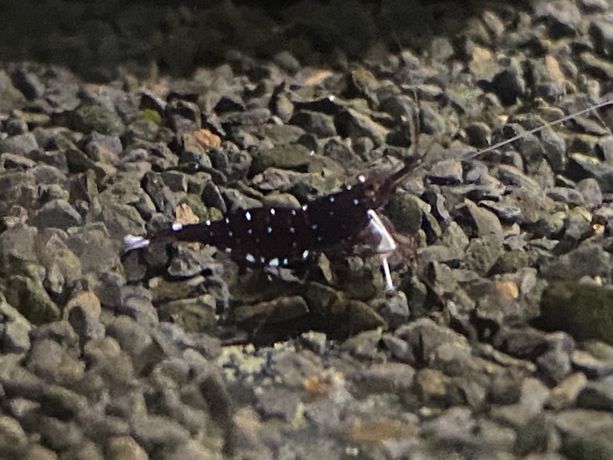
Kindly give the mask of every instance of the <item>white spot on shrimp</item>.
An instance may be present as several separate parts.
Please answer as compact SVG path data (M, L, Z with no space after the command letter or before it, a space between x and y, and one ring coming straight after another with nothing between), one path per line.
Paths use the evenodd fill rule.
M335 197L334 196L331 196L330 195L329 200L332 204L335 200Z
M266 261L267 260L263 257L260 257L260 261L263 265Z
M355 197L352 201L354 205L358 205L359 204L359 200L356 198Z
M318 226L317 224L313 224L310 226L311 230L317 230Z
M268 234L272 233L272 227L268 226L266 229L266 230Z
M209 220L208 220L204 223L208 226L212 225L211 224L211 221Z
M291 212L290 212L292 216L296 216L297 212L296 209L292 209Z
M292 247L295 248L298 246L298 243L295 241L292 242Z
M253 232L253 229L252 228L248 228L247 232L250 236Z
M306 204L302 206L302 210L305 211L308 209L308 204L307 206Z
M183 229L183 225L179 223L173 223L172 226L172 230L176 232L181 230Z
M274 208L270 208L270 213L271 215L275 215L276 212Z
M283 265L288 265L289 261L290 260L286 258L282 260L281 263Z
M229 231L228 234L229 237L233 237L233 232L231 231Z
M309 252L310 251L307 250L303 251L302 256L302 258L306 260L309 254Z
M228 253L228 254L232 252L232 249L228 247L229 248L225 248L225 252Z
M226 224L229 224L230 222L230 220L227 216L224 220Z
M277 258L272 258L268 263L269 266L272 267L278 267L280 263L279 259Z
M254 263L255 261L255 257L251 254L247 254L245 258L245 260L251 263Z
M364 175L359 175L358 177L358 181L362 183L363 183L367 180L366 179Z
M322 237L321 236L317 236L317 238L316 238L318 242L321 242L322 241Z
M352 187L351 185L347 185L346 188L347 191L349 191L353 188Z
M244 215L245 215L245 219L248 221L251 221L252 217L251 213L248 211L246 211Z
M289 231L291 234L295 234L296 232L296 231L295 227L291 227L290 226Z

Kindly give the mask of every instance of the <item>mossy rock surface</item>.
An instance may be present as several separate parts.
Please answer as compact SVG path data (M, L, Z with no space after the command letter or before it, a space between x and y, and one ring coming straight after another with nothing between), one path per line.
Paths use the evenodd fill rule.
M578 340L598 339L613 345L613 289L597 286L579 284L568 281L553 282L542 295L541 314L537 321L537 326L549 330L564 330Z

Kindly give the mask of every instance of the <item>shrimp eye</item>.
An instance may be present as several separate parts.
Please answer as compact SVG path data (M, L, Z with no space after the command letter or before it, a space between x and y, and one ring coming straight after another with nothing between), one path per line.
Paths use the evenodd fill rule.
M372 195L376 193L378 189L377 185L375 183L371 182L367 183L366 183L364 188L367 195Z

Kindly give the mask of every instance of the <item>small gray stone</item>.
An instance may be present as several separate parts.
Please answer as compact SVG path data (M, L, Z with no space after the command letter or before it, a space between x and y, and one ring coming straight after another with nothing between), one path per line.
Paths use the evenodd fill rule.
M185 429L177 422L166 416L149 415L136 418L132 421L132 433L139 445L143 446L147 450L153 449L157 447L175 445L185 443L189 438L189 432Z
M549 33L554 37L559 37L568 35L573 36L578 32L581 22L582 15L575 3L564 0L553 4L549 2L538 2L535 9L535 17L541 20L545 20L549 28Z
M582 64L585 67L591 72L597 75L602 78L607 79L613 78L613 65L610 58L602 58L590 52L582 52L579 57Z
M126 285L120 287L121 303L115 306L117 313L125 315L132 318L140 324L144 326L151 327L157 326L159 321L157 309L152 302L152 294L147 290L138 286Z
M601 378L606 376L613 375L613 357L609 356L595 356L589 352L581 350L575 350L571 356L573 366L583 372L591 378ZM598 344L596 349L609 348L610 346L602 342L593 341Z
M18 154L6 152L0 154L0 167L1 167L7 170L13 169L15 170L26 171L36 165L36 162L25 157L21 154Z
M298 318L305 315L309 312L309 308L305 300L300 296L291 296L287 297L280 297L274 300L261 302L251 305L240 306L234 310L233 314L236 321L240 323L249 322L255 322L264 320L268 323L273 323L287 321Z
M432 320L425 318L421 318L411 323L401 327L396 330L395 335L405 340L410 345L413 355L418 361L423 360L430 365L435 357L435 351L441 346L445 344L450 344L463 349L469 349L468 341L465 337L457 333L452 330L436 324Z
M279 418L287 422L289 422L295 419L298 406L300 403L300 396L296 391L282 388L273 388L257 396L257 403L259 410L263 412L267 417L274 417Z
M507 165L499 165L496 169L497 177L502 183L515 186L523 189L527 189L532 191L536 191L540 189L538 183L532 178L526 175L515 166Z
M322 113L303 110L301 111L295 112L289 121L289 123L299 126L306 131L314 134L319 137L329 137L337 135L333 117Z
M323 154L327 157L348 168L357 163L359 163L360 159L351 148L346 141L342 140L337 137L328 140L323 147Z
M545 403L549 397L549 389L541 382L535 378L527 378L522 382L520 399L518 403L493 408L492 414L494 418L510 424L515 427L519 427L523 426L542 411Z
M503 232L501 224L496 215L488 210L478 206L470 200L465 200L465 205L474 226L476 227L478 236L482 238L490 238L494 241L498 241L502 242L503 238Z
M415 362L415 359L410 348L406 341L403 340L390 334L384 334L382 337L382 341L389 350L394 358L402 362L406 362L408 363Z
M83 273L93 273L114 272L120 265L119 256L116 247L116 243L111 240L104 224L98 223L85 224L79 231L70 234L66 243L70 250L76 254L81 262L81 266ZM103 297L98 293L96 293L101 300Z
M93 131L103 134L122 134L125 128L120 117L114 111L110 110L106 107L90 102L81 104L71 115L73 127L78 131L89 133Z
M250 197L243 193L237 190L228 188L224 189L222 194L226 202L228 203L229 211L232 212L243 209L248 209L262 207L262 203L258 200Z
M484 200L479 200L479 206L480 206L491 211L495 214L502 220L506 222L521 222L522 218L522 211L520 207L510 199L503 199L502 201Z
M613 192L613 165L601 161L593 157L578 153L574 153L570 155L569 168L567 174L571 179L581 180L587 177L592 177L597 181L603 193L609 193Z
M5 324L3 336L2 337L2 351L5 353L23 353L29 350L30 346L29 332L31 327L27 321L12 321Z
M83 433L79 425L74 421L65 421L52 417L41 415L37 419L37 431L41 437L43 443L54 450L63 451L73 448L81 449L84 441L85 441Z
M180 299L164 303L159 309L159 313L163 321L171 321L179 326L187 332L198 332L215 324L217 320L216 315L216 303L214 297L208 293L201 296L190 298Z
M359 358L372 359L376 357L379 353L378 346L382 336L382 333L380 329L375 329L373 330L363 331L346 340L342 346L344 350L348 350L355 356Z
M20 450L24 449L28 442L26 434L18 421L8 416L2 415L0 418L0 455L6 455L8 459L14 455L17 455Z
M213 451L202 443L193 439L191 439L186 442L177 446L173 446L165 451L163 454L163 458L170 460L189 460L221 458L222 454ZM262 456L258 453L254 453L253 448L248 448L244 455L248 456L252 454L257 458L267 458ZM142 460L148 460L149 458L144 450L143 451ZM141 460L141 457L133 456L128 459ZM122 460L125 457L121 457Z
M610 412L613 411L613 376L609 376L596 381L589 382L578 395L576 403L578 408L591 409Z
M177 247L177 253L172 257L168 270L168 274L177 278L188 278L197 275L206 270L210 270L215 263L210 250L206 248L202 250L195 250L186 246Z
M395 328L406 323L409 317L409 308L407 298L404 292L400 291L396 295L390 296L380 300L381 301L373 301L372 306L377 312L387 323L390 328Z
M574 341L570 336L561 332L548 334L547 338L549 349L537 358L536 362L540 371L556 384L561 382L572 370L571 358L571 354L574 349Z
M147 332L145 328L126 316L118 316L111 321L107 326L107 335L116 339L122 349L136 359L145 352L148 347L152 344L151 336Z
M610 435L613 430L613 415L605 412L599 411L579 409L573 409L560 412L554 415L554 422L562 434L562 444L560 452L568 458L580 458L589 452L593 459L603 458L601 459L613 458L613 442Z
M386 215L388 215L397 229L402 232L410 234L415 234L421 227L423 213L428 210L428 204L424 202L419 198L411 193L404 191L398 191L392 198L386 207Z
M566 167L567 161L567 157L566 144L564 140L561 136L551 129L546 129L541 132L541 143L544 155L547 159L552 169L556 173L562 173Z
M303 345L315 353L321 355L326 351L327 339L326 334L319 332L313 331L309 331L304 333L300 335L300 340Z
M117 436L108 440L107 443L106 452L109 458L116 460L123 459L128 460L148 460L148 456L145 450L130 436Z
M13 84L9 76L5 70L0 70L0 111L4 113L10 113L12 110L21 108L25 104L26 100L24 96Z
M587 178L582 180L577 183L576 187L583 197L584 202L589 209L595 208L601 205L603 200L602 192L598 183L594 178Z
M58 456L55 452L40 445L36 444L30 444L25 453L25 457L31 460L58 460Z
M102 448L96 444L92 441L87 440L80 444L71 447L64 451L63 452L65 458L72 460L104 460L105 458L103 455Z
M367 137L371 139L376 146L382 145L385 141L387 134L387 129L380 124L374 121L367 115L351 108L347 108L336 116L335 120L338 131L340 135L353 139L357 139L361 137Z
M68 320L71 325L80 338L83 343L93 338L94 340L103 338L105 333L105 327L99 322L98 318L78 304L69 310Z
M457 160L451 159L450 160L446 160L436 163L428 172L428 178L434 183L448 185L463 183L463 171L461 162Z
M390 393L399 394L410 389L412 387L415 371L410 365L399 363L382 363L372 365L365 369L357 371L349 375L348 377L355 387L359 394L380 393Z
M517 99L523 96L526 90L526 83L523 76L523 72L521 68L520 63L513 59L506 68L493 77L492 84L496 93L504 105L510 105L515 103Z
M613 135L608 135L610 136L605 136L599 139L598 143L596 145L597 150L600 154L604 160L606 164L613 164Z
M51 384L45 386L42 393L39 398L40 398L42 412L48 415L56 417L64 420L69 419L73 419L77 417L87 409L87 399L83 396L73 391L58 385Z
M84 370L84 364L73 357L60 345L56 341L48 339L42 339L33 343L30 354L26 364L27 368L42 378L50 382L65 383L73 383L82 377Z
M174 211L181 199L181 195L177 193L173 193L164 183L162 175L157 173L150 172L145 174L142 184L143 188L152 200L158 210L168 216L173 215Z
M6 285L8 289L5 293L10 304L16 305L20 313L30 321L35 324L43 324L58 319L60 315L60 311L58 307L50 298L40 280L40 277L33 273L30 273L34 276L26 276L18 275L8 278Z
M584 205L584 200L583 196L580 191L576 190L566 187L553 187L547 191L547 196L555 201L565 203L571 205Z
M499 258L503 253L502 242L495 236L489 236L472 239L466 249L464 262L465 266L473 270L482 275L486 275L491 269Z
M572 280L575 281L583 276L607 276L610 265L610 255L598 245L594 244L584 244L575 249L542 266L541 271L542 275L548 279Z
M566 409L575 405L577 397L586 385L588 381L584 374L580 372L576 372L569 375L556 386L556 387L552 389L550 396L547 402L547 407L557 410Z
M65 230L72 227L81 225L82 219L80 215L68 201L61 199L53 200L45 204L30 218L29 223L39 228L39 229L52 227Z
M468 142L473 146L479 148L483 148L487 147L490 143L491 139L491 129L486 123L480 122L473 122L466 127L465 130L468 137Z

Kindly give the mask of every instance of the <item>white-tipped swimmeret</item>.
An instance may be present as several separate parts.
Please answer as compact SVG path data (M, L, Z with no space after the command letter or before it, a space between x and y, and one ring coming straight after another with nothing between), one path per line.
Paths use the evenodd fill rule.
M130 250L144 248L150 245L150 240L143 237L142 236L126 235L123 240L126 250Z

